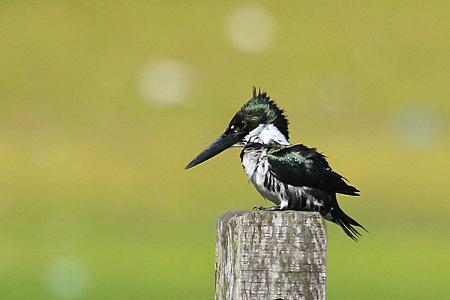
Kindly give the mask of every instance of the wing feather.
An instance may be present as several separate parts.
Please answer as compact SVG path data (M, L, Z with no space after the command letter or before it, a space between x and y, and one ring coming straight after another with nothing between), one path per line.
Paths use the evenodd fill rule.
M295 186L305 186L319 189L325 191L350 195L359 196L359 190L354 187L347 184L344 177L333 171L326 160L326 157L312 148L302 145L296 145L287 147L269 153L267 158L270 165L270 170L274 176L283 182Z

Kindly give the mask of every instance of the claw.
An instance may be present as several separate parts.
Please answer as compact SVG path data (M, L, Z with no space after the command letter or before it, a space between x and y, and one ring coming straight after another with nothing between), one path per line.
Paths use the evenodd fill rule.
M264 211L280 211L282 210L279 206L267 207L268 208L262 207L260 204L259 206L255 206L253 209L253 210Z
M264 208L265 211L281 211L282 209L278 206L274 206L272 207Z

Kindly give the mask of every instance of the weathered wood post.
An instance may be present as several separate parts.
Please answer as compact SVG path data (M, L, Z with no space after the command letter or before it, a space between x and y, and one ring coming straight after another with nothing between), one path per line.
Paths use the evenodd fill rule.
M325 299L326 261L326 227L319 213L311 212L285 211L281 212L257 211L227 212L218 222L216 248L216 263L215 296L216 300L263 299L296 299Z

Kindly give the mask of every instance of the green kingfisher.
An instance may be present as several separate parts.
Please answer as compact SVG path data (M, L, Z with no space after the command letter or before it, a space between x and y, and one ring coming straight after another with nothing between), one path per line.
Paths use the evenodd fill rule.
M293 145L289 142L288 120L284 113L265 92L256 92L256 88L253 88L252 98L235 114L224 133L187 165L186 169L193 167L213 157L230 147L243 147L240 156L242 165L246 174L259 193L265 198L274 203L275 206L267 208L258 207L257 209L276 211L285 210L318 211L325 219L340 225L344 232L355 241L360 234L353 226L357 226L365 230L363 226L342 211L337 202L336 194L359 196L359 190L347 184L345 178L331 169L324 155L314 149L301 144Z

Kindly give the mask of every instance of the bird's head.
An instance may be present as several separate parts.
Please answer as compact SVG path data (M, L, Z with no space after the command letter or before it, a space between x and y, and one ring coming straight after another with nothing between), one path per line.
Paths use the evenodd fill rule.
M189 163L186 167L187 169L199 164L211 158L225 150L233 146L244 146L248 143L256 143L267 144L274 142L284 145L289 145L288 121L282 110L275 103L265 92L257 91L253 88L252 98L235 114L224 133Z

